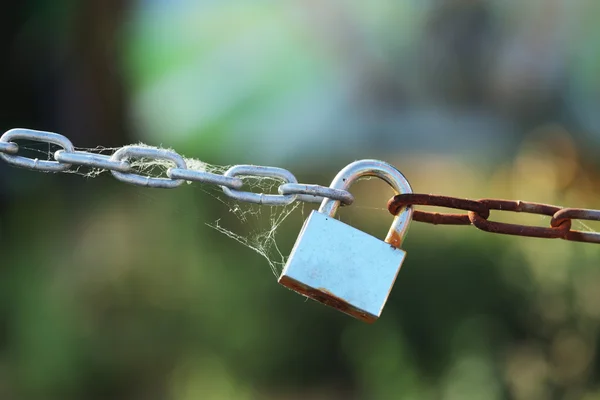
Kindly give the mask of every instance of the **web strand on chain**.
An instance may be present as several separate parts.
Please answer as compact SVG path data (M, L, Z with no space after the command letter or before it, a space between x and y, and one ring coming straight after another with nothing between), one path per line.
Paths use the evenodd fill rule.
M242 224L249 224L251 219L266 218L269 226L244 235L222 225L221 219L206 225L229 238L234 240L258 254L266 260L273 274L277 277L288 259L280 249L277 242L277 232L281 225L302 203L296 202L288 206L266 207L268 215L262 210L247 204L235 201L226 197L218 186L210 185L199 185L201 190L228 208ZM174 166L169 160L150 158L129 159L130 167L137 173L153 178L163 178L167 176L167 171ZM259 192L275 192L282 181L270 177L248 176L242 178L247 189ZM30 157L53 161L53 153L60 148L52 144L34 143L20 146ZM207 163L198 159L184 157L186 168L192 171L205 172L223 175L231 166L220 166ZM75 165L63 172L80 176L90 179L96 178L111 171L101 168L91 168L81 165ZM110 156L120 149L119 147L106 147L98 146L94 148L75 148L75 150L89 153ZM146 145L142 143L138 143L134 146L161 151L171 151L171 149Z

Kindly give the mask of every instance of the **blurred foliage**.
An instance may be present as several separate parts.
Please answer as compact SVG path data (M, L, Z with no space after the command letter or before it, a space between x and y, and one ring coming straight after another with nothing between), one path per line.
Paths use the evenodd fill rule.
M92 180L73 175L49 176L0 166L0 297L0 399L461 399L600 399L598 341L600 334L600 247L589 244L495 236L464 227L412 226L404 248L409 253L380 321L366 325L279 287L263 258L205 225L217 220L245 236L267 223L270 209L243 221L198 184L167 192L125 186L104 175ZM596 1L461 1L297 2L176 0L50 2L42 0L6 3L3 15L0 117L4 129L20 126L63 132L78 146L121 145L140 140L176 148L180 153L225 165L250 161L290 168L302 182L328 183L337 171L354 158L382 158L400 167L416 191L474 198L498 197L600 209L600 172L598 166L600 81L596 73L600 60ZM352 188L357 204L340 211L340 219L382 238L391 220L383 205L392 194L383 182L367 181ZM277 232L281 251L289 253L309 206L293 214ZM495 220L545 225L548 218L492 213ZM599 230L599 224L576 224L576 229Z

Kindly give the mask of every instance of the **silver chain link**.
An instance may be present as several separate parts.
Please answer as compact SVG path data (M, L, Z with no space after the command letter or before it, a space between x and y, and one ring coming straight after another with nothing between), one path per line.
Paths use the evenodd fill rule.
M110 171L117 180L134 185L155 188L175 188L187 181L220 186L226 195L238 201L274 206L288 205L296 201L315 203L321 203L326 197L338 201L345 205L353 204L354 198L350 192L318 185L300 184L290 171L277 167L246 165L237 165L232 167L222 175L208 172L189 169L184 158L175 151L142 146L126 146L118 149L110 156L84 151L76 151L70 140L61 134L19 128L7 131L0 138L0 159L13 166L43 172L67 172L74 166L104 169ZM53 160L41 160L18 155L20 148L16 140L26 140L55 145L63 148L52 154ZM135 159L144 159L152 161L168 161L174 165L166 171L167 178L142 175L136 172L129 161ZM242 190L244 186L243 178L258 177L275 179L283 182L278 189L278 194L256 193Z

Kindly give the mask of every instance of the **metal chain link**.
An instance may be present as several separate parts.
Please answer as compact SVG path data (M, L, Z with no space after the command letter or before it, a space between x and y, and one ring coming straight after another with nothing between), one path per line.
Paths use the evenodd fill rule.
M600 243L600 232L585 232L572 229L572 220L600 221L600 210L595 210L576 208L566 208L546 204L527 202L517 200L487 199L473 200L428 194L410 194L395 195L388 203L388 209L392 215L396 215L405 207L414 205L433 206L449 208L467 211L467 214L438 213L414 210L413 220L436 225L472 225L481 230L493 233L519 236L545 238L558 238L570 241L593 243ZM550 227L540 227L489 221L490 210L497 210L551 216Z
M275 206L288 205L296 201L315 203L321 203L326 197L338 201L345 205L351 205L354 199L349 191L334 189L318 185L299 184L297 179L291 172L281 168L249 165L237 165L231 168L222 175L188 168L184 158L175 151L142 146L126 146L117 150L110 156L83 151L76 151L70 140L61 134L19 128L7 131L0 138L0 159L13 166L43 172L66 172L74 166L104 169L110 171L117 180L134 185L155 188L175 188L187 181L220 186L226 195L239 201ZM17 140L26 140L55 145L63 148L52 155L55 160L41 160L18 155L20 148ZM275 179L283 182L278 189L278 194L256 193L242 190L244 186L243 178L260 177ZM166 170L166 177L155 177L141 174L132 167L129 160L144 159L151 161L167 161L174 165Z

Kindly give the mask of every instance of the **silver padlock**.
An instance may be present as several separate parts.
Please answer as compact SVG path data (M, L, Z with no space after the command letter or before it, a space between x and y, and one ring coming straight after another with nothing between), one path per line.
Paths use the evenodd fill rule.
M341 202L325 198L318 211L313 211L305 222L285 267L278 280L280 284L303 295L325 304L366 322L373 322L379 318L398 274L406 253L399 248L409 227L413 212L412 207L407 207L396 216L384 242L334 218ZM404 176L394 167L381 161L373 160L361 160L350 164L338 173L331 185L332 188L346 190L360 178L371 176L378 177L390 184L396 193L412 193L412 189Z

